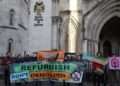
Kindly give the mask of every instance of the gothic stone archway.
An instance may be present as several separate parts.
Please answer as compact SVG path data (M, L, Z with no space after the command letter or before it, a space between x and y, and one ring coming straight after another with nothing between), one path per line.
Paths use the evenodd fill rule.
M114 55L119 56L120 54L120 18L116 16L110 19L110 20L105 23L100 33L99 40L100 48L99 46L99 51L101 51L102 52L104 56L110 56Z
M120 1L116 0L118 1L114 0L104 0L103 3L102 3L91 12L85 19L85 21L88 21L86 22L85 23L85 28L86 26L85 31L85 40L86 38L85 42L83 42L84 49L83 50L84 52L88 52L90 51L95 54L97 54L97 53L99 50L99 46L100 36L101 32L104 27L104 26L108 21L114 17L118 17L119 19L120 15Z

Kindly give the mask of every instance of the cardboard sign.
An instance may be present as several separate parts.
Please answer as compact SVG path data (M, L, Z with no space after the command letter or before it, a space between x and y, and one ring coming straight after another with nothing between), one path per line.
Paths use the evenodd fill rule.
M74 63L67 62L63 63L59 62L50 62L46 63L38 62L25 62L27 63L11 64L10 66L10 70L11 82L16 82L29 81L27 82L32 81L39 80L41 81L46 80L44 81L48 80L59 81L63 81L63 80L70 83L80 83L82 82L83 72L80 67L81 64L73 62ZM27 75L26 73L27 70Z
M120 57L109 57L109 69L114 70L120 70Z
M46 51L42 51L36 52L37 60L42 61L43 60L52 61L56 61L63 62L64 60L64 51L60 50L59 51L53 50L50 50Z

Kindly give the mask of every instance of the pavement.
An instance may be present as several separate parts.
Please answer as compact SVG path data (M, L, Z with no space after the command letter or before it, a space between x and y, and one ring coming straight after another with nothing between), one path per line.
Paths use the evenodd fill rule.
M19 84L13 84L10 86L94 86L93 83L87 83L87 82L82 85L80 84L71 84L57 83L53 83L55 84L48 82L43 82L39 83L41 82L35 83L31 82L33 83L31 83L27 84L29 83ZM112 83L112 82L109 84L105 86L120 86L120 82L119 84L117 83ZM0 80L0 86L5 86L5 85L3 80ZM104 85L99 85L102 86Z
M93 86L92 83L84 83L84 85L78 84L69 84L61 83L57 83L57 82L53 84L54 83L46 82L40 82L42 83L39 82L37 83L31 83L27 84L29 83L24 84L26 83L22 84L13 84L10 86ZM5 86L4 81L2 80L0 80L0 86Z
M0 80L0 86L5 86L4 81L5 80Z

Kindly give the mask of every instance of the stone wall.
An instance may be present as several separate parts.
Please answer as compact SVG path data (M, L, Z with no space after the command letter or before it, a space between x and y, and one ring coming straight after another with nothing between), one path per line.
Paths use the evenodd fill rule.
M26 30L28 29L28 18L26 16L28 15L25 3L24 4L24 0L1 0L0 3L0 55L5 55L8 49L8 41L9 39L13 39L12 51L13 55L17 54L22 53L26 50L26 46L23 45L25 44L26 44L27 39L26 41L27 34ZM10 13L11 8L13 10L15 11L12 13ZM12 23L13 24L10 24L10 20ZM9 16L13 15L12 16L12 17ZM10 19L11 17L11 20Z

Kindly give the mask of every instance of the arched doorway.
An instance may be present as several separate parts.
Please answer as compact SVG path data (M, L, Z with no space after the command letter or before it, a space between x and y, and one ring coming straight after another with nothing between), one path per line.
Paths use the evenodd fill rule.
M101 51L101 53L103 53L103 47L102 46L103 46L103 42L105 41L105 37L103 37L104 39L101 39L100 34L107 35L107 34L105 34L105 31L104 28L106 26L106 27L108 26L110 27L109 25L113 24L112 26L116 26L113 28L117 32L114 28L118 29L116 28L117 26L116 25L118 25L119 28L119 25L118 24L120 23L117 24L113 24L114 22L118 22L119 21L119 17L120 17L120 0L103 0L103 1L101 1L101 4L96 5L95 8L93 7L94 9L90 10L90 11L88 11L88 13L86 15L84 15L84 23L83 24L84 24L85 31L84 31L84 39L85 41L81 44L85 47L83 47L83 53L87 53L89 50L92 51L91 47L89 47L90 45L89 45L91 43L95 47L95 55L97 55L97 53L99 53ZM114 48L115 47L115 45L118 45L112 42L113 40L111 41L111 40L108 40L109 41L111 42L111 46L112 46L112 52L113 54L118 53L119 54L118 50L119 51L119 49ZM110 29L105 29L108 30L110 32L110 31L113 32ZM111 23L109 23L109 25L108 25L108 22L111 22ZM112 23L113 20L116 20ZM117 41L116 43L120 44ZM114 39L118 37L114 37ZM89 40L93 42L89 42ZM103 29L104 31L102 31ZM110 36L107 36L110 37ZM106 40L107 40L107 37ZM102 32L104 32L102 33ZM116 34L114 33L116 35ZM110 38L110 39L112 39ZM115 40L114 41L115 42ZM112 28L112 27L111 28ZM107 31L106 31L107 32Z
M106 56L111 56L112 54L112 46L110 41L106 40L103 44L102 48L103 46L103 55Z
M118 56L119 54L120 56L120 18L116 16L114 17L113 17L105 23L100 33L99 40L100 45L99 49L100 53L101 51L103 55L108 57L114 55Z

